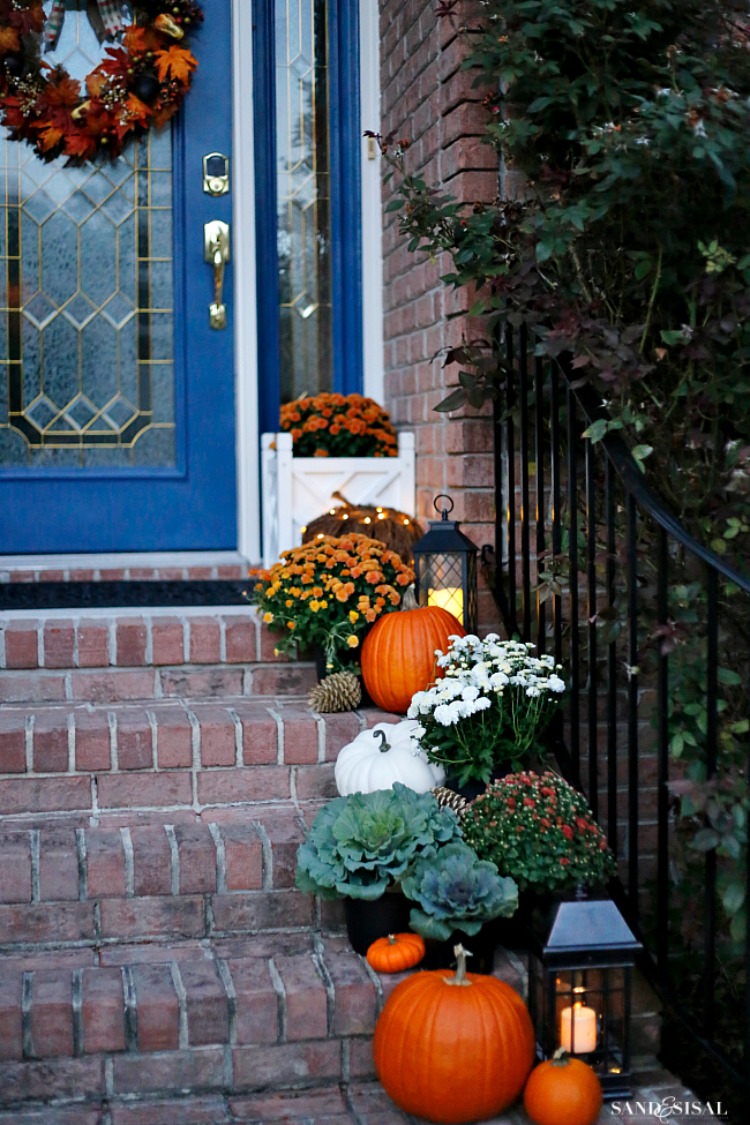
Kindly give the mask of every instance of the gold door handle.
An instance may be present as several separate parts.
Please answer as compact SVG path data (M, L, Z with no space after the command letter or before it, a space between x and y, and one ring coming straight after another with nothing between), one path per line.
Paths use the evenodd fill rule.
M229 225L223 221L215 220L204 224L204 256L206 261L212 265L214 274L214 299L209 308L209 320L211 328L219 330L225 329L227 324L226 307L223 301L223 290L225 265L230 259Z

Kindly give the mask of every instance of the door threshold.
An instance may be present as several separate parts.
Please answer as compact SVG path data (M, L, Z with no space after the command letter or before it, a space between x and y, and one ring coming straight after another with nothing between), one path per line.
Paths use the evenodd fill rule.
M58 555L0 556L0 610L24 610L190 606L247 605L252 601L253 581L249 574L252 565L237 551L159 552Z

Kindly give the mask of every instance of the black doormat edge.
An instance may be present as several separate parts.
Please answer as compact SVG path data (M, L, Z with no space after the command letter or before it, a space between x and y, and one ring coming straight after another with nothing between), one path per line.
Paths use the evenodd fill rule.
M254 581L248 580L148 580L7 582L0 585L0 610L46 610L53 609L167 607L193 606L250 605L254 599Z

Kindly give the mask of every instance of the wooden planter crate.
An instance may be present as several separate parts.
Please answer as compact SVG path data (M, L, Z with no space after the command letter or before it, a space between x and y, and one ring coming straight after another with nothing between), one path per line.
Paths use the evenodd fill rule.
M293 456L291 433L266 433L261 439L262 550L264 566L268 567L277 561L281 552L302 543L302 529L307 523L333 506L332 494L338 490L353 505L370 505L396 508L411 514L415 503L415 438L413 433L398 434L398 457L302 458Z

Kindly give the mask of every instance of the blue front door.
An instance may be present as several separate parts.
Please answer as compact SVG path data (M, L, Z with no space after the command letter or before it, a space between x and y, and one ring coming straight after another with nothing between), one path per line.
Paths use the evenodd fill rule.
M217 196L204 191L203 160L210 152L231 156L231 0L206 3L206 21L189 43L200 62L193 86L172 129L151 134L115 163L66 168L63 161L45 164L26 145L4 139L0 143L4 191L0 229L0 533L0 553L230 549L236 547L235 382L233 347L232 264L225 269L223 299L228 311L225 329L210 326L209 307L215 297L213 268L204 255L204 224L218 219L231 225L232 190ZM73 74L90 71L102 55L82 4L68 12L57 52ZM70 62L66 58L65 33L73 35Z

